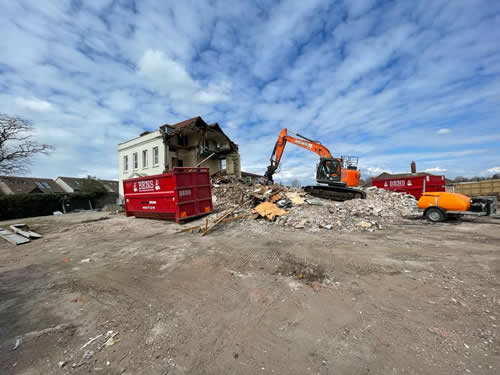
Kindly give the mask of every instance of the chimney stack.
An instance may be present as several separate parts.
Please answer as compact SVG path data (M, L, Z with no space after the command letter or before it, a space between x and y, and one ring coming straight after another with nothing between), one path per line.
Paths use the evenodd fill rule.
M414 174L416 173L416 165L415 161L412 161L411 164L411 173Z

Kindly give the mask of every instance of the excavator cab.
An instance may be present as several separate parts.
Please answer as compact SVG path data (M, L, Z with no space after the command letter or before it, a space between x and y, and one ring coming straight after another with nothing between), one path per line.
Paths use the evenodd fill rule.
M317 167L316 177L317 183L323 183L331 185L345 185L345 183L341 182L342 171L341 166L342 168L341 160L337 159L327 158L321 158L319 163Z

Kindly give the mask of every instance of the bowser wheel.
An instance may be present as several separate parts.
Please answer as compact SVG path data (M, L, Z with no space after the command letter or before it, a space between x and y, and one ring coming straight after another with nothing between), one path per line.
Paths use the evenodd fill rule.
M426 219L431 222L441 222L445 221L446 218L446 214L439 208L435 207L431 207L426 210L425 215Z

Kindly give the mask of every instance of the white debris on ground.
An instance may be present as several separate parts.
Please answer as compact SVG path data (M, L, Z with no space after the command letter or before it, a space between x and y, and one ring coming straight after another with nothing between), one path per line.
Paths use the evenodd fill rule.
M267 186L263 185L249 185L233 177L224 176L220 177L215 176L213 180L212 190L215 208L219 210L235 209L240 216L242 213L255 214L246 216L245 220L259 219L262 223L287 227L309 231L331 230L346 231L374 231L383 229L384 225L416 216L417 200L411 195L403 193L397 193L374 187L363 189L367 195L367 199L356 199L339 202L313 197L305 193L302 189L290 188L280 185Z
M392 223L415 215L417 201L412 195L397 193L375 188L367 190L367 199L355 199L342 202L338 202L315 198L313 199L323 205L314 205L306 204L290 207L288 215L279 217L275 223L291 227L313 231L324 229L333 229L343 231L351 231L362 230L373 231L383 229L384 224Z

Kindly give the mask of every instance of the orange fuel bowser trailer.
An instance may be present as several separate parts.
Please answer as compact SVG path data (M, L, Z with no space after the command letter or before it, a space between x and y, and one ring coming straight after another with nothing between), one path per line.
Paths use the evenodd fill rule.
M453 216L458 217L466 215L485 216L496 216L497 210L497 198L494 196L487 196L470 198L470 197L457 193L439 192L423 192L418 201L418 208L423 212L425 217L432 222L438 222L445 221L447 217Z

